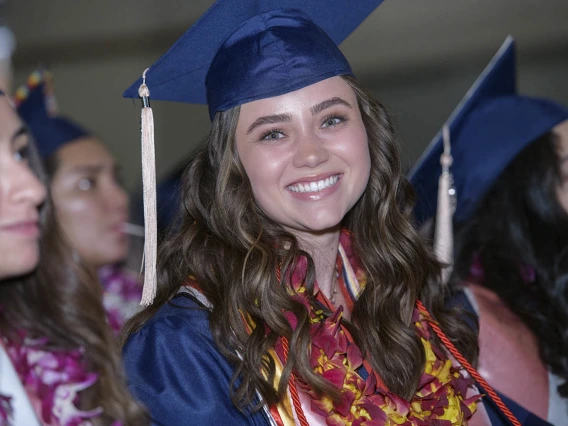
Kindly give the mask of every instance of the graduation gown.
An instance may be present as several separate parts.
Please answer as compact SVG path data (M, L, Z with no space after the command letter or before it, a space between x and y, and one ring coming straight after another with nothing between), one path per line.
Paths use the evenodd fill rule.
M241 413L232 403L228 386L233 374L233 367L217 349L209 327L208 312L198 300L186 293L180 293L167 304L162 307L144 326L140 331L131 335L123 350L126 372L129 379L129 389L148 409L151 415L153 425L172 426L195 424L223 426L228 425L266 426L271 424L268 416L262 411Z

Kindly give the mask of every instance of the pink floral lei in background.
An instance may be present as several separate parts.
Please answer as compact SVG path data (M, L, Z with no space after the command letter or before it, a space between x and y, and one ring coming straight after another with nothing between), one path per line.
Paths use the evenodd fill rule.
M98 378L96 373L87 371L83 348L69 351L47 349L47 339L29 339L22 331L20 342L3 339L3 343L19 377L28 393L36 397L37 401L32 401L43 424L57 426L87 426L93 423L89 420L102 415L102 408L85 411L78 409L80 391L92 386ZM0 426L12 425L9 420L12 412L10 395L0 395ZM112 426L120 426L121 422L117 421Z

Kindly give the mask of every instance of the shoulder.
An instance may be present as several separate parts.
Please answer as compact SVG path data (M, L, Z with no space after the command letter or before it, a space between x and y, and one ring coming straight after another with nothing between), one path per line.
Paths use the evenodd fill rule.
M161 307L152 318L147 321L140 330L132 334L128 339L123 350L126 363L132 357L142 356L140 352L140 347L152 347L161 352L161 357L182 346L187 357L194 350L200 353L204 346L217 351L209 326L209 312L196 300L185 295L178 295L169 302Z
M177 368L181 361L196 363L207 361L201 358L204 351L218 353L209 328L208 312L198 304L198 302L184 295L180 295L174 298L168 303L161 307L153 317L145 323L141 329L130 336L123 349L124 362L131 384L136 385L137 378L147 379L141 375L140 367L152 365L170 370Z
M140 330L130 336L124 348L124 361L129 387L133 394L146 405L154 422L161 425L174 425L183 424L189 419L195 419L196 424L244 424L265 424L258 415L243 414L235 408L230 399L230 384L233 374L233 367L216 347L209 328L208 312L193 298L180 294L158 311Z

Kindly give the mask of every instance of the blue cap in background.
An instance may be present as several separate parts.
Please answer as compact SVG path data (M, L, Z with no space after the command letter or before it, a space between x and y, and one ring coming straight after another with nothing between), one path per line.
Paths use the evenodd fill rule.
M560 123L568 119L568 109L550 100L533 98L518 95L516 84L516 57L514 40L510 35L451 115L447 122L449 129L453 162L451 167L457 200L454 222L462 223L468 220L475 210L477 204L489 190L511 161L528 145ZM441 130L410 172L409 177L417 193L415 212L419 225L436 215L438 180L442 170L439 160L444 148Z
M42 158L45 159L52 155L56 150L65 144L75 140L90 135L88 131L73 121L57 114L50 73L44 69L38 69L31 74L26 84L16 90L15 101L18 113L33 135L37 147Z

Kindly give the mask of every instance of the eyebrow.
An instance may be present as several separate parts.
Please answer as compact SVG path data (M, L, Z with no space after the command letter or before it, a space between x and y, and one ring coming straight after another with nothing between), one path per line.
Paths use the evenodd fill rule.
M348 102L343 99L338 97L335 97L321 102L315 105L310 108L312 115L315 115L327 109L336 105L343 105L349 108L353 108L352 107Z
M97 174L103 171L106 167L107 166L101 165L79 165L81 166L76 166L71 168L70 172L74 174Z
M285 122L290 122L292 117L288 114L276 114L274 115L264 116L259 118L249 127L247 131L247 135L251 133L258 127L265 124L271 124Z
M14 143L20 136L29 134L28 133L28 130L23 126L21 126L13 135L11 139L11 142Z

